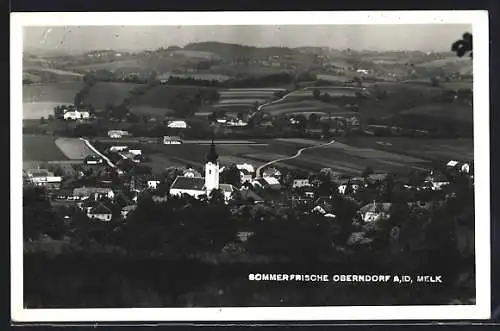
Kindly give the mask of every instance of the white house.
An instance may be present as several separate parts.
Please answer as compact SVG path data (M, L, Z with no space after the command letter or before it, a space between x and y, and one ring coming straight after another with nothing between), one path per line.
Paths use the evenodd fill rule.
M390 209L393 203L377 203L373 202L362 207L359 211L359 213L363 221L367 223L372 222L383 220L390 218Z
M240 169L240 175L241 183L243 183L247 182L251 183L253 179L253 176L251 172L250 172L246 169Z
M99 219L99 220L108 222L111 221L112 217L112 213L110 209L102 204L101 204L96 207L92 208L87 214L88 217L92 219Z
M158 180L148 180L147 183L148 188L151 189L157 189L157 188L160 183L160 181Z
M253 165L246 163L242 163L244 164L238 164L236 165L237 169L241 170L245 169L246 170L250 173L255 173L255 169L254 169Z
M180 137L174 136L164 136L163 139L163 144L182 144L182 139L181 141Z
M138 155L142 155L142 151L139 149L129 149L128 152L133 155L136 156Z
M91 187L82 187L78 188L73 189L73 196L82 199L92 198L92 197L96 200L100 198L101 197L105 197L110 199L114 199L115 194L111 188Z
M172 128L180 128L185 129L187 128L187 124L186 121L180 120L175 120L173 121L169 121L167 125L167 127Z
M310 179L294 179L292 185L293 188L309 187L312 186L309 180Z
M75 110L71 111L66 111L63 116L64 120L74 120L89 119L90 117L90 113L87 111L82 111Z
M56 176L51 172L45 169L35 169L33 170L28 170L27 173L28 180L35 186L41 186L53 188L59 188L62 181L62 177Z
M110 151L115 152L124 151L128 149L128 146L111 146L110 149Z

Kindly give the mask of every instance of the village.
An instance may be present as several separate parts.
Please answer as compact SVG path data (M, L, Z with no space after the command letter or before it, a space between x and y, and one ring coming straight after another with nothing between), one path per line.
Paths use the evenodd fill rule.
M139 149L132 149L125 145L113 145L97 156L88 156L73 177L55 175L53 171L61 174L56 165L48 169L34 169L25 171L25 185L40 187L44 189L53 206L65 220L70 220L76 209L88 217L89 221L114 222L125 222L143 198L147 197L158 204L176 197L191 198L207 201L220 196L233 216L243 217L242 210L258 210L271 216L287 210L299 211L304 214L317 215L334 221L340 211L335 209L335 200L339 198L351 201L358 209L352 220L353 224L366 225L387 221L391 216L395 204L405 203L412 208L424 209L456 196L457 184L461 177L467 179L469 185L473 185L472 164L451 160L438 169L427 172L410 171L407 176L376 172L367 167L361 176L346 176L326 167L317 173L290 169L273 165L257 168L251 164L233 164L227 167L219 166L216 142L212 141L207 151L205 169L195 169L190 167L166 169L162 174L153 174L143 162L147 156ZM239 229L238 235L246 240L252 233L252 228ZM111 129L109 137L120 138L128 133ZM182 141L174 137L164 137L163 143L168 144Z

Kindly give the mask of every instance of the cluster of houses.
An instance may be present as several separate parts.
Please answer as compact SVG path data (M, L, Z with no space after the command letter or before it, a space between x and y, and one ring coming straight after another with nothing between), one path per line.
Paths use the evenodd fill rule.
M266 168L258 175L253 165L247 163L235 165L239 172L242 185L238 188L230 184L220 182L221 174L225 168L219 166L215 143L212 140L204 169L204 176L193 168L185 169L182 175L176 177L169 189L170 196L177 196L188 195L198 199L204 196L210 196L213 190L220 190L227 205L234 198L237 191L247 201L254 203L265 203L266 199L259 197L257 188L263 188L274 189L278 191L282 189L282 174L277 168L271 167ZM111 221L113 217L112 207L101 201L104 197L108 201L115 199L117 192L108 187L78 187L65 194L61 193L56 194L59 199L75 200L77 204L86 214L90 218L106 221ZM330 202L332 197L319 197L314 193L320 179L310 178L294 178L291 184L291 205L296 206L301 204L312 206L309 212L320 214L327 218L335 218L336 214ZM130 191L134 193L134 197L121 211L121 217L126 218L129 213L135 209L135 203L139 194L145 190L157 190L161 182L153 175L131 176ZM389 174L372 174L365 177L354 177L335 180L339 194L344 195L355 193L363 187L367 187L370 183L383 182ZM42 169L26 170L26 178L32 184L58 190L63 179L46 170ZM390 202L374 202L360 208L359 213L361 219L365 222L373 222L389 217ZM431 171L425 179L419 185L404 184L404 188L409 189L438 191L450 184L447 178L441 172ZM472 178L472 164L465 162L450 160L446 165L447 170L468 174ZM126 146L111 146L111 150L119 153L124 158L135 158L142 155L141 151L130 149ZM156 197L153 193L154 199L163 201L167 197Z

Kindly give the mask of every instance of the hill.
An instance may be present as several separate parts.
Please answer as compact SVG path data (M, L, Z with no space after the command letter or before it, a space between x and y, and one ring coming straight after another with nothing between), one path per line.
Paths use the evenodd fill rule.
M272 56L280 56L297 54L297 52L290 48L274 47L268 47L260 48L252 46L247 46L236 44L216 42L200 42L198 43L192 43L188 44L183 48L186 50L190 50L208 52L219 55L226 59L249 58L266 58Z
M461 135L471 135L473 127L473 108L467 104L455 103L428 103L402 111L398 113L381 118L381 122L388 125L393 125L408 128L422 129L436 132L455 133Z

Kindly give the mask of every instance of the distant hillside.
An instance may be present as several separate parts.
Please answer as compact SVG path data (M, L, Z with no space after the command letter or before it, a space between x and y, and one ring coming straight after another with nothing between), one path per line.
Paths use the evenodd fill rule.
M473 124L473 108L465 104L457 103L430 103L411 108L392 115L387 116L381 119L384 124L393 125L409 128L415 128L441 132L445 131L457 133L463 135L472 134Z
M201 42L199 43L193 43L187 44L184 48L184 50L193 50L214 53L227 59L246 58L258 58L262 57L292 55L298 53L290 48L272 47L267 47L261 48L236 44L213 42Z

